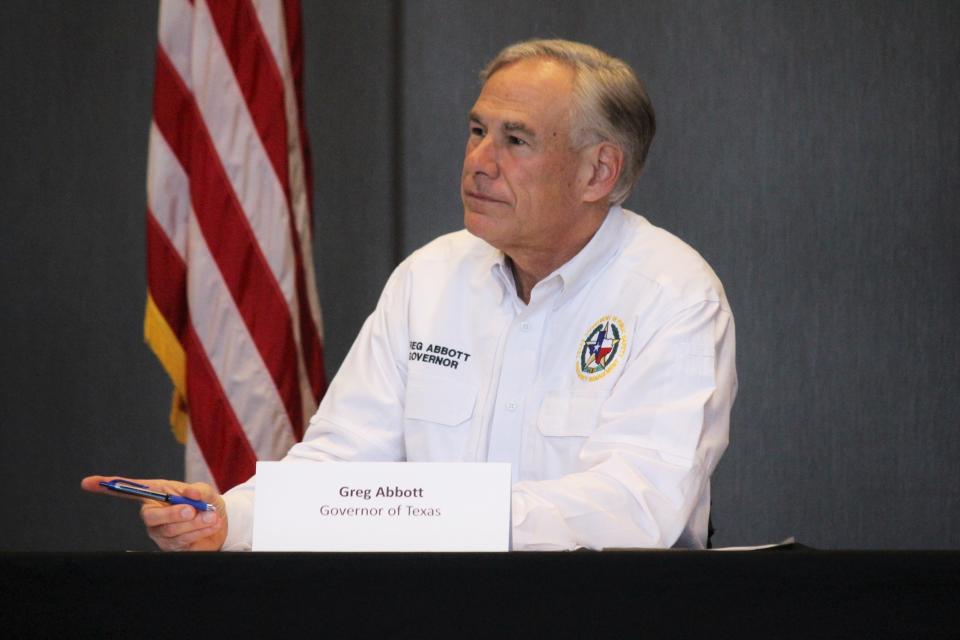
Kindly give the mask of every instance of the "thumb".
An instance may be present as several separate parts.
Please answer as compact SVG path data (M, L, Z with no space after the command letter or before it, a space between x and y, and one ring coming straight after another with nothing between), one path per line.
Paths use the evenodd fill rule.
M186 484L181 486L181 495L191 499L209 503L218 507L218 509L222 509L224 503L217 489L210 485L205 483L197 482L199 483Z
M209 484L197 482L199 483L185 484L180 487L181 495L193 499L207 499L218 495L217 491Z

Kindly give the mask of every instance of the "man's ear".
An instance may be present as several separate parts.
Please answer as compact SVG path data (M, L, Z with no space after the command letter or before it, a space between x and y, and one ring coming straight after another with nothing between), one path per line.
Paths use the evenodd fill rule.
M585 179L582 195L583 202L592 203L606 200L616 185L623 169L623 152L616 144L605 141L588 147L584 149L583 168Z

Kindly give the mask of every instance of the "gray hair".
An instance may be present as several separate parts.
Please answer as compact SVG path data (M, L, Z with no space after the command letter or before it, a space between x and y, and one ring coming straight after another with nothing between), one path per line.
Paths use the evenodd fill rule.
M609 197L611 204L621 204L628 196L639 178L655 132L655 116L652 104L643 85L626 63L589 45L558 39L524 41L508 46L489 62L480 74L480 79L483 84L498 70L512 63L531 58L548 58L570 67L574 72L574 105L572 114L571 143L576 150L598 141L608 141L618 146L624 154L624 165L620 176Z

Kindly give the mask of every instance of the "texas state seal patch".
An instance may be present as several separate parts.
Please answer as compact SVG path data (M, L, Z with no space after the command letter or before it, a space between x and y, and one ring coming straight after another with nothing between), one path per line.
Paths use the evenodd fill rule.
M577 374L582 380L594 381L603 377L615 368L626 349L626 338L623 321L614 316L604 316L592 324L581 342L577 364Z

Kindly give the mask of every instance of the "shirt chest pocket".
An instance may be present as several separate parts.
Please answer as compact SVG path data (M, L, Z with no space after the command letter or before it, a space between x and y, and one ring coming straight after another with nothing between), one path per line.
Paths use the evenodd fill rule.
M537 419L537 427L540 434L549 437L586 437L592 435L597 427L601 405L606 397L602 394L578 392L564 391L560 392L548 392L544 398Z
M449 426L455 426L464 422L473 415L477 396L477 387L460 381L438 378L422 377L408 380L404 411L405 419L439 424Z
M544 480L558 478L584 469L580 457L581 450L588 437L594 434L598 426L600 408L606 396L589 393L564 391L560 392L548 392L544 398L537 416L537 427L532 449L533 477Z
M404 410L404 436L407 461L436 462L449 462L470 461L474 459L471 434L478 392L478 387L461 381L430 377L408 378Z

